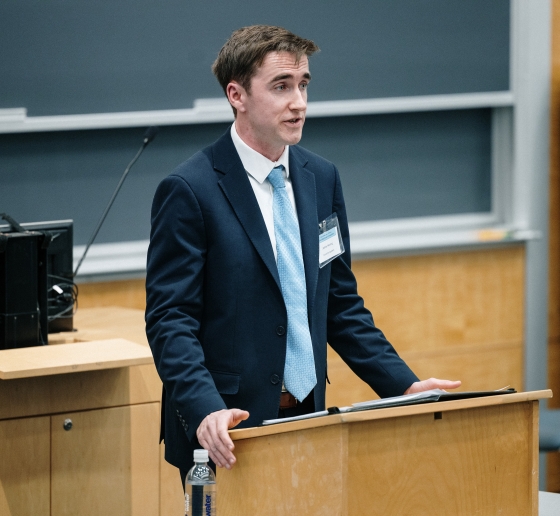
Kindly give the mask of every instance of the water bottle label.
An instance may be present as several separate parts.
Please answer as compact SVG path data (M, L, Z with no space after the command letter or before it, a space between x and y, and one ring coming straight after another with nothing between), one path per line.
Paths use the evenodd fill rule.
M204 515L207 516L213 516L215 513L215 501L214 497L210 494L206 494L205 496L204 505Z
M198 496L194 496L192 502L188 493L185 494L185 516L213 516L216 514L215 499L215 493L204 493L201 499L197 500Z

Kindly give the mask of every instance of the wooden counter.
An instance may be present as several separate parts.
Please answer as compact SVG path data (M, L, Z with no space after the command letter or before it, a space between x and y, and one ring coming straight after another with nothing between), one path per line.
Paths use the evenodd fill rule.
M75 317L76 332L49 335L49 346L0 351L0 512L1 516L126 515L182 515L182 494L178 471L162 461L159 438L161 385L145 335L142 311L119 308L80 309Z
M67 344L0 350L0 380L9 380L19 378L28 378L42 376L129 367L134 365L153 364L153 358L149 349L144 346L122 339L111 339L98 341L66 343Z

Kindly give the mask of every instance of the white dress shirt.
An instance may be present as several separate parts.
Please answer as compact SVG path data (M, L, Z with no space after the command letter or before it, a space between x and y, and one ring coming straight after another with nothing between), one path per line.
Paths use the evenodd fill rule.
M272 169L280 165L284 166L284 175L287 193L294 209L297 213L292 185L289 173L289 146L286 145L284 151L278 160L274 162L264 156L247 145L237 133L234 122L231 127L231 136L235 147L245 169L254 192L262 214L270 239L275 258L277 258L276 242L274 228L273 205L273 188L267 178Z

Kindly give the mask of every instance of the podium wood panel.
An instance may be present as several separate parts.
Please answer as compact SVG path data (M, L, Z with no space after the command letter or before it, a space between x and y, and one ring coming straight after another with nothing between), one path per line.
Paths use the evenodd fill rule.
M364 514L373 515L480 515L537 516L538 488L538 399L552 396L550 390L532 393L522 393L343 414L258 428L230 431L236 447L237 465L231 470L218 470L218 509L223 516L250 514L282 516L298 512L307 516Z
M379 420L373 425L369 422L352 424L349 428L348 514L390 515L413 514L467 516L489 514L530 515L533 507L532 490L533 468L531 448L532 442L532 407L529 403L488 407L442 413L442 419L435 419L433 413L400 418Z
M347 427L340 424L287 433L274 434L235 442L236 465L231 471L217 470L218 496L218 514L226 516L240 516L244 514L253 514L261 516L303 514L307 516L322 515L346 515L347 497L347 466Z

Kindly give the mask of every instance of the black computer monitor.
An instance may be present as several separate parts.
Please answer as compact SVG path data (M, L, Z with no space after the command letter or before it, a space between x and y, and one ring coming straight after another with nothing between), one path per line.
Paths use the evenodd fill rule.
M40 305L44 304L46 299L46 319L48 323L48 333L64 332L73 330L73 318L77 297L77 289L73 281L73 220L62 220L58 221L51 221L27 223L20 224L27 231L49 234L45 240L46 252L46 268L42 269L46 272L46 295L42 292L43 301ZM15 230L9 225L0 225L0 233L9 233ZM45 321L45 314L41 314L41 319Z

